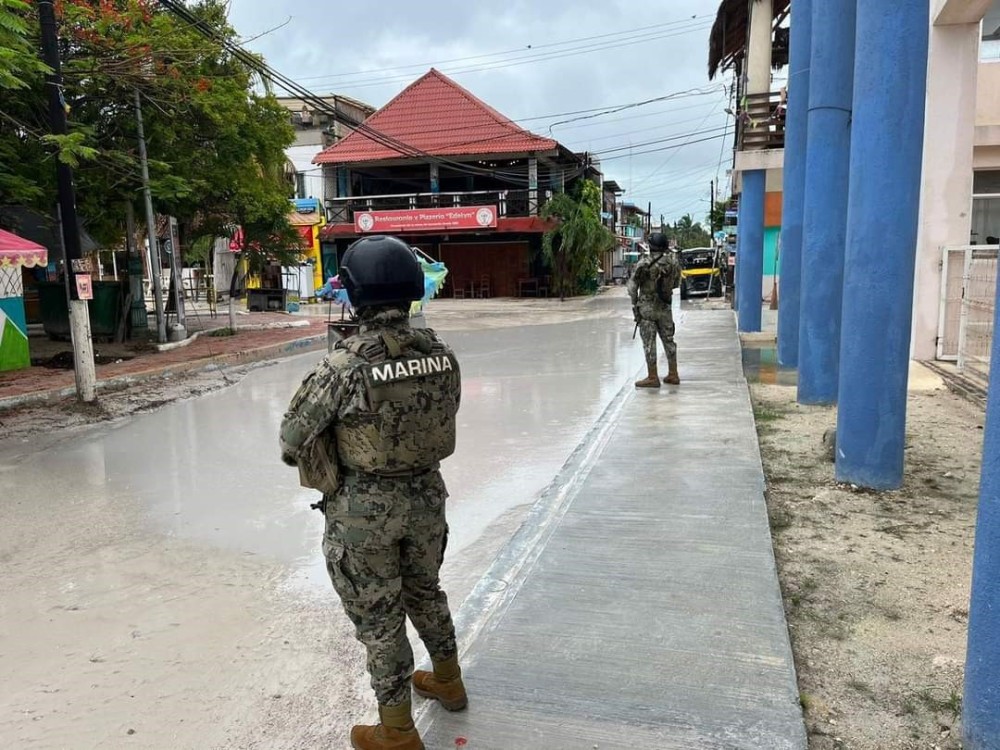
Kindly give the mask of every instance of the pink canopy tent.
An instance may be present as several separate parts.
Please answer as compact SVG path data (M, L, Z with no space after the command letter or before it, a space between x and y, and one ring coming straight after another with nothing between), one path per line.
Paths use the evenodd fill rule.
M28 267L43 266L47 265L47 249L43 246L25 239L14 234L0 229L0 268L24 266Z

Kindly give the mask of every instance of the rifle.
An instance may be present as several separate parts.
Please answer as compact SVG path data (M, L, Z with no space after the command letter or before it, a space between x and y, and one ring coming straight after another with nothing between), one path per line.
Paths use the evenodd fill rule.
M632 336L632 340L634 340L639 326L639 322L637 321L636 321Z

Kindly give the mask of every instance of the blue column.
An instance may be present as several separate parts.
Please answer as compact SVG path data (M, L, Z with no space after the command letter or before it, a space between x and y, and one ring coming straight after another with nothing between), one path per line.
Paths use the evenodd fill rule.
M738 278L737 283L739 332L760 332L761 326L765 189L767 183L765 170L751 170L742 173L743 188L740 197L738 235L739 249L737 255Z
M854 68L855 24L857 0L824 0L813 5L810 81L801 267L801 287L799 345L798 402L806 404L833 404L837 400L845 244L846 240L851 136L851 116Z
M895 0L891 3L860 0L858 4L846 254L844 276L837 443L836 479L870 488L895 489L902 484L908 366L923 140L930 4L925 0Z
M1000 747L1000 615L1000 388L990 387L988 391L979 501L975 540L963 708L964 746L970 750L984 750ZM990 384L1000 384L1000 347L994 346L991 355ZM1000 298L995 309L994 331L1000 330Z
M785 142L784 177L781 240L781 251L779 259L780 285L777 332L777 353L779 365L787 367L797 367L799 354L799 324L801 281L801 261L803 230L803 208L805 189L805 169L807 134L807 114L810 86L810 60L813 0L795 0L792 6L790 32L790 52Z

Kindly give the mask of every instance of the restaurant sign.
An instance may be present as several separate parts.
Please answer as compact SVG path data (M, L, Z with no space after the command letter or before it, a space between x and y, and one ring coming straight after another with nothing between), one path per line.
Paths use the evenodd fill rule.
M356 211L354 216L355 230L360 233L386 233L416 231L431 231L497 228L497 206L470 206L466 207L432 208L405 210L367 211Z

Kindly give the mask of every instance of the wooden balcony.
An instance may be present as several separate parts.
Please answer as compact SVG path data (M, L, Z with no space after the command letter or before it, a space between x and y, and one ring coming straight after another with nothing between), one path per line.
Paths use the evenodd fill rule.
M375 195L327 199L326 204L327 221L331 224L353 223L355 212L369 212L373 211L482 206L496 206L498 217L522 217L537 216L542 206L551 196L551 191L520 189L506 190Z
M737 118L740 124L739 143L739 150L746 151L755 150L784 149L786 102L782 100L782 95L779 91L759 94L749 94L745 96Z

